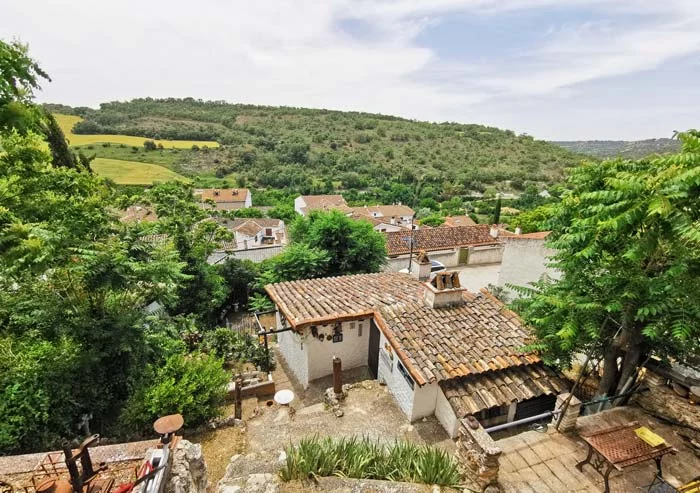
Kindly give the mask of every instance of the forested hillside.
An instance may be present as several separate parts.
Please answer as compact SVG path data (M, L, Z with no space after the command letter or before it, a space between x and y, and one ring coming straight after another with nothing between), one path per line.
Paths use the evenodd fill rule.
M73 127L75 134L123 134L153 139L204 140L219 142L223 147L216 149L195 146L190 150L165 149L148 154L142 149L95 147L94 152L100 157L148 162L165 165L186 176L213 175L244 185L261 188L275 188L318 193L335 189L352 190L389 189L394 186L406 193L394 194L408 202L427 197L439 200L445 186L457 195L471 191L482 191L492 185L500 189L524 189L528 182L548 184L560 181L565 168L578 164L583 157L558 146L526 136L518 136L511 131L478 125L449 123L435 124L375 114L283 107L270 107L200 101L191 98L157 100L148 98L124 102L104 103L98 110L57 105L46 105L51 112L76 115L84 119Z
M656 154L666 154L680 152L680 141L666 138L659 139L651 139L636 141L558 141L552 143L574 152L588 155L599 158L612 158L619 157L633 159L637 159Z

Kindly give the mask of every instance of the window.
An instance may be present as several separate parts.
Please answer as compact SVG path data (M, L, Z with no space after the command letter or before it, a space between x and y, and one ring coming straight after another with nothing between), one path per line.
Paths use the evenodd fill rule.
M414 390L414 382L412 378L401 362L402 361L398 361L397 364L399 371L402 375L412 390L413 388Z
M265 231L265 235L269 237L271 237L273 235L272 230L272 228L266 228Z
M355 322L350 322L349 328L352 330L353 329L355 329Z
M358 325L358 337L362 337L363 329L363 322L359 322Z

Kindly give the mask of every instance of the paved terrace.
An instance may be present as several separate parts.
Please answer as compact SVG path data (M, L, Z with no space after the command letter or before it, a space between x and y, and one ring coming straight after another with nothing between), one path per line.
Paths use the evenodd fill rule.
M531 431L496 441L503 452L500 461L500 478L504 491L518 493L535 492L540 493L557 492L600 492L604 491L603 478L589 465L585 465L581 474L574 466L586 457L587 448L581 439L574 435L564 435L554 432L552 426L547 433ZM696 457L672 427L658 421L637 408L622 407L578 419L578 433L588 433L637 421L663 437L680 452L676 455L666 455L662 460L664 477L672 483L679 485L689 481L700 473L700 458ZM611 492L625 493L647 491L644 487L653 481L656 467L652 460L611 474L610 479Z

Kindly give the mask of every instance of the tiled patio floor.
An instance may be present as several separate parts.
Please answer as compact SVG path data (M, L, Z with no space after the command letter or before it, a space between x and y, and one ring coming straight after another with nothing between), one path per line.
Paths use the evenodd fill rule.
M603 479L590 465L584 466L583 474L575 468L575 464L584 459L587 451L585 444L575 435L564 435L554 432L551 427L548 433L530 431L495 442L502 450L499 477L505 492L600 492L604 490ZM681 484L700 474L700 461L684 443L671 426L666 425L647 415L638 409L625 407L607 411L594 415L579 418L579 433L591 432L636 421L661 435L680 452L676 455L666 455L663 460L664 477L674 483ZM656 466L653 460L610 474L611 492L637 492L646 491L645 486L652 482Z

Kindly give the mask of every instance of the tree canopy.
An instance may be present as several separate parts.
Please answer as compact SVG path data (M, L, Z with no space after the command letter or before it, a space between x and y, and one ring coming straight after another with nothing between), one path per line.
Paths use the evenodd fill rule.
M559 282L542 282L516 305L527 322L534 327L537 339L533 345L551 362L567 365L577 352L590 352L604 360L604 374L599 389L601 394L614 394L624 388L640 364L650 355L681 360L690 355L697 355L700 348L700 286L697 281L700 274L700 133L691 130L678 136L683 146L680 154L641 160L612 160L584 165L574 170L567 184L571 189L553 209L547 224L552 231L548 244L557 250L553 265L563 273Z

